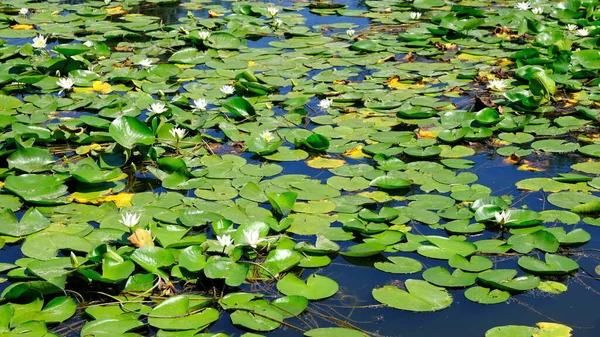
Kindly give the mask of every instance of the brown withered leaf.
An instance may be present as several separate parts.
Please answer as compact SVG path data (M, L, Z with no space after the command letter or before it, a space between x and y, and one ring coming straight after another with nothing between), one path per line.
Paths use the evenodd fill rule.
M144 229L138 228L132 235L128 237L128 239L135 247L139 248L147 246L153 247L154 245L155 247L154 242L152 236L150 232Z
M116 46L115 49L115 51L124 52L130 52L134 50L134 48L130 46Z
M406 55L399 59L397 60L400 61L412 62L414 61L416 57L415 56L412 52L410 52L406 54Z

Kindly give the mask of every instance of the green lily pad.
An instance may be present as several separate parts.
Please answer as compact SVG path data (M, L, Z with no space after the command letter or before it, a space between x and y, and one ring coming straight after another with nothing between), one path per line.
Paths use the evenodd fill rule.
M533 289L539 285L540 281L538 277L529 275L516 277L518 271L509 269L500 269L496 270L488 270L481 273L478 275L480 281L497 289L509 291L525 291Z
M303 296L310 300L318 300L333 296L338 290L338 284L330 278L314 274L310 275L305 282L293 274L289 273L277 282L277 289L282 293L289 296Z
M558 275L569 274L579 269L578 263L567 257L554 254L546 254L545 255L546 263L536 258L528 256L524 256L519 259L518 263L521 268L534 274L549 275Z
M496 304L508 301L510 298L510 294L509 292L497 289L490 289L482 287L477 286L467 289L464 294L466 298L473 302L484 304Z
M445 289L432 285L425 281L408 279L405 283L406 291L393 286L385 286L381 288L374 289L372 292L373 297L379 302L394 308L409 311L422 312L435 311L444 309L451 305L453 298Z

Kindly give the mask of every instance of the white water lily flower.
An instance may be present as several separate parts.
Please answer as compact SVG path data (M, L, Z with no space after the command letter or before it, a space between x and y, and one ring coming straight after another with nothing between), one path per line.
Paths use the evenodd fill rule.
M223 235L221 236L217 236L217 240L220 246L227 247L233 244L234 240L233 239L230 235Z
M275 18L272 24L276 27L280 27L283 23L283 21L281 19L277 18Z
M527 10L531 9L532 6L531 6L530 2L519 2L516 4L516 8L520 10Z
M499 79L492 79L488 84L488 89L498 91L504 90L507 86L507 84L505 80Z
M498 212L494 212L495 221L499 224L505 224L513 221L515 221L510 219L511 217L511 211L509 210L504 210L500 213Z
M136 63L143 68L148 68L152 66L152 60L146 58Z
M121 214L121 220L118 221L127 227L131 228L138 224L141 217L141 215L136 213L132 213L126 212L125 214Z
M111 0L104 0L105 4L107 5L111 3Z
M83 44L88 47L93 47L94 43L91 41L85 41Z
M22 8L19 10L19 14L25 16L29 13L29 12L28 8Z
M171 135L179 141L179 140L183 139L187 131L185 129L176 127L169 130L169 131Z
M268 14L272 17L276 16L278 14L279 10L277 7L270 5L268 7L267 5L267 10Z
M567 24L567 26L566 26L569 31L574 31L578 29L578 26L574 24Z
M320 109L324 110L328 110L330 107L333 101L330 99L324 99L320 101L318 105Z
M265 141L270 142L274 138L272 133L270 131L266 130L259 135L259 136L265 140Z
M347 29L346 31L346 35L349 37L353 37L355 33L355 30L353 29Z
M418 20L420 19L422 14L419 12L411 12L410 14L410 18L413 20Z
M229 95L234 93L235 91L234 87L229 85L225 85L221 87L220 90L223 94Z
M32 45L34 48L41 49L45 48L47 45L47 38L41 35L38 36L34 38L33 39L33 45Z
M154 103L150 106L149 110L155 114L160 114L168 110L164 103Z
M576 35L584 37L589 35L589 30L586 28L581 28L576 31Z
M62 88L59 94L66 90L70 90L73 86L74 85L74 81L73 79L69 77L70 78L59 78L59 79L56 83L58 86Z
M250 245L252 248L256 248L258 243L259 243L265 240L261 238L259 238L259 232L258 230L248 231L244 230L243 235L244 233L245 240L249 246Z
M194 109L195 110L206 110L208 103L205 99L198 99L192 101Z
M531 10L534 14L539 15L543 13L544 11L543 7L535 7L531 9Z
M205 40L212 34L208 31L200 31L198 34L200 38L200 39Z

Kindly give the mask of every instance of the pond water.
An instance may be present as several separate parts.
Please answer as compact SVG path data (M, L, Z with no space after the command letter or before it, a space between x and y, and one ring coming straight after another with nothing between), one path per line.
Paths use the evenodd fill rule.
M0 336L27 332L27 337L60 336L281 336L542 336L600 337L600 318L595 309L600 298L600 180L599 101L597 49L597 1L502 3L483 1L277 1L71 1L31 2L5 1L0 26L1 83L2 169L0 252ZM32 38L46 37L41 47Z

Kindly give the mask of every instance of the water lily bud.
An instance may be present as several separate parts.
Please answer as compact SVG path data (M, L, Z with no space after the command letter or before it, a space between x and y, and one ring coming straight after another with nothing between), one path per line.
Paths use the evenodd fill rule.
M72 251L70 254L70 260L72 268L76 269L77 268L79 267L79 263L76 256Z

